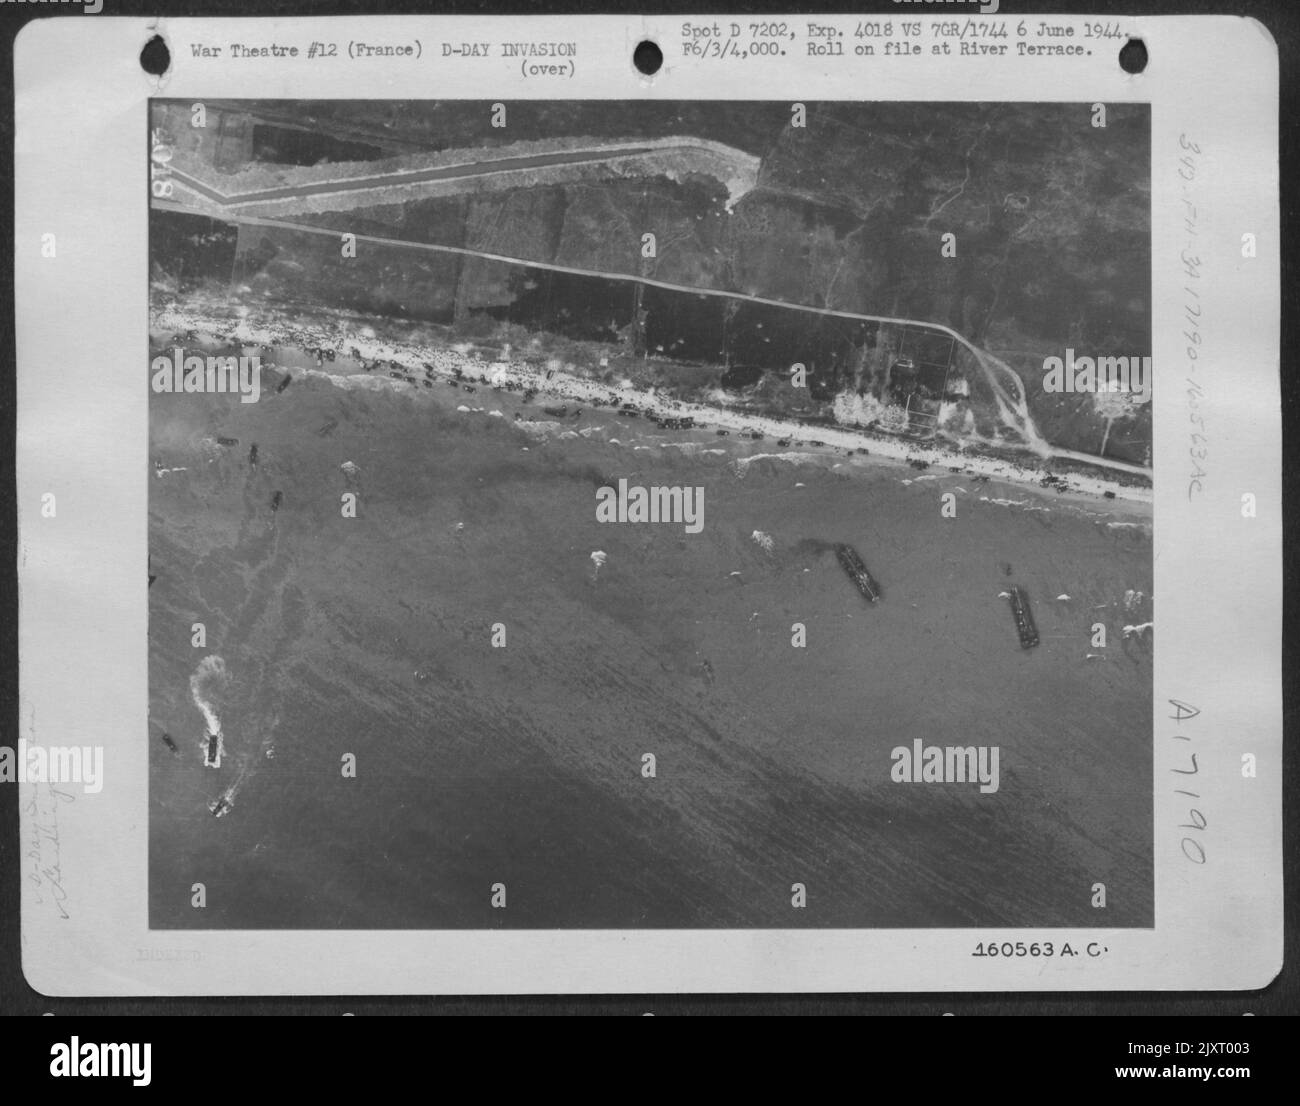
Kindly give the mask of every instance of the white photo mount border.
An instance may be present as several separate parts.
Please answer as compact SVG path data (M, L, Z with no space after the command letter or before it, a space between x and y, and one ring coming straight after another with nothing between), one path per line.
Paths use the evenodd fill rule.
M682 17L361 17L345 21L350 33L393 42L577 38L582 64L552 84L509 65L463 61L394 71L390 59L194 58L190 44L210 39L320 42L341 37L339 19L154 20L103 18L30 22L14 43L21 738L103 746L108 752L104 791L72 801L36 785L21 784L22 855L36 848L36 866L23 865L22 956L28 982L45 995L988 991L1252 989L1266 985L1282 967L1281 490L1279 355L1278 73L1276 44L1259 22L1228 17L1125 17L1116 22L1147 45L1151 62L1140 76L1125 74L1110 54L1068 66L1033 56L978 67L937 58L913 69L836 65L816 57L732 65L679 53ZM511 99L771 99L1144 101L1151 103L1154 360L1163 386L1155 388L1155 591L1160 600L1154 703L1156 922L1146 930L383 931L150 931L147 912L146 600L147 400L138 369L148 342L147 161L144 155L150 96L220 98L234 87L241 98ZM976 943L1047 938L1105 952L1069 960L971 956ZM1200 364L1214 366L1187 392L1189 281L1196 280ZM138 52L155 32L167 39L173 64L161 81L142 73ZM662 44L668 62L652 80L632 68L632 48L647 37ZM1211 450L1194 477L1190 419L1204 416ZM1199 153L1192 228L1181 173L1191 142ZM1053 24L1081 26L1088 18L1054 16ZM57 497L57 515L43 513L44 496ZM1210 74L1231 74L1228 96ZM925 32L939 17L916 15Z

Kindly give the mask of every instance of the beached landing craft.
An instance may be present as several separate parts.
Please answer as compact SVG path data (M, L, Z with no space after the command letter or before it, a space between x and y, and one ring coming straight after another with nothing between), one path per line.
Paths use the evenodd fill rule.
M1009 599L1018 634L1022 648L1028 649L1039 644L1039 637L1027 597L1019 586L1012 586L1006 594Z
M856 550L850 545L843 543L837 543L834 548L839 563L861 593L868 601L874 603L881 595L880 587L868 571Z

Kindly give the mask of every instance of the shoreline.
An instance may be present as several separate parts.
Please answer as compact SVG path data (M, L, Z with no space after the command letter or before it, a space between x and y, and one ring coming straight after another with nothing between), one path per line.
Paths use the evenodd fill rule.
M280 369L288 374L326 377L338 386L420 392L420 382L394 379L387 374L394 368L456 382L458 375L475 385L536 395L529 405L565 401L604 411L627 405L649 419L694 419L696 430L725 430L738 441L776 440L790 443L779 448L809 463L832 457L855 462L855 467L877 461L924 470L912 479L971 476L979 480L1011 483L1045 498L1074 500L1079 504L1151 518L1153 489L1074 472L1058 474L954 447L912 441L847 427L815 426L683 400L630 386L605 384L568 373L555 362L542 368L521 360L487 361L473 355L469 343L439 346L380 338L372 325L350 330L343 326L297 325L271 317L252 325L246 315L221 320L208 310L169 306L151 309L151 335L161 331L203 344L273 347L301 350L332 349L346 362L354 349L362 360L378 364L369 371L351 372L328 361L317 367ZM740 460L743 465L761 457L787 458L780 453L760 452ZM1011 500L986 497L991 502L1023 506Z

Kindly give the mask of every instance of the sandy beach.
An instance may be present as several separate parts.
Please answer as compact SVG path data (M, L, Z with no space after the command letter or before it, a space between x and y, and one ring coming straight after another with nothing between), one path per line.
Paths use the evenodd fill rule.
M543 370L524 358L487 361L473 355L470 346L430 346L384 339L368 327L339 334L324 328L309 328L275 318L223 320L204 312L172 308L156 313L153 325L156 340L166 334L190 334L208 350L235 343L277 352L283 362L286 349L300 352L285 368L295 374L321 374L343 387L418 390L425 369L443 380L461 377L494 389L536 393L538 408L555 403L614 406L628 403L649 418L692 418L698 426L779 441L787 439L797 449L851 454L858 465L866 458L909 464L942 466L973 477L1039 488L1048 469L1039 458L1027 454L1022 462L990 456L942 442L925 443L851 427L813 426L729 410L721 405L694 403L628 385L615 388L566 372L563 364L552 360ZM1053 493L1114 508L1121 501L1139 508L1130 515L1150 518L1151 487L1113 479L1098 468L1095 475L1073 471L1059 475ZM304 350L330 348L343 358L314 367ZM395 366L416 379L414 385L388 375ZM368 373L353 367L358 359L379 366Z

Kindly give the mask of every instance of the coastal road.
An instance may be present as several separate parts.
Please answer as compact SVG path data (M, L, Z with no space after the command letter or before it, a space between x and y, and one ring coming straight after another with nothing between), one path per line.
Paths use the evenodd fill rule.
M1076 460L1128 474L1150 477L1152 471L1139 465L1052 446L1039 433L1028 409L1023 381L1015 370L947 326L929 321L876 315L798 304L739 292L684 285L631 274L594 270L527 259L463 247L359 234L355 234L356 241L475 257L497 262L590 277L647 285L676 292L735 300L846 319L916 328L942 334L965 348L979 366L997 402L1003 424L1024 436L1029 447L1043 459L1056 458ZM240 215L233 211L215 215L237 224L270 227L338 238L338 230L286 220ZM154 199L155 208L184 212L194 210L180 203ZM1004 374L1017 385L1010 391L999 377Z

